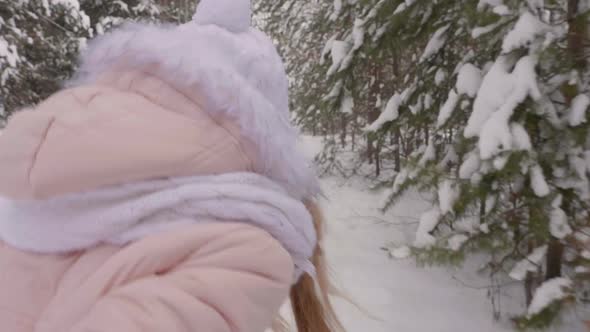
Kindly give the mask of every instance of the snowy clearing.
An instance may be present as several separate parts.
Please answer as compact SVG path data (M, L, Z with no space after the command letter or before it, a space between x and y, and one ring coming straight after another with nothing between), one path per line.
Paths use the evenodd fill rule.
M475 259L468 260L463 269L419 267L412 258L398 259L391 256L405 257L408 249L402 246L413 243L418 220L421 214L431 208L419 194L408 194L396 207L384 214L380 212L382 193L369 191L366 183L360 179L343 179L336 177L326 177L321 181L327 198L323 205L328 222L327 237L325 243L327 254L332 266L337 285L357 303L370 316L343 299L335 298L335 305L348 332L461 332L465 331L492 332L514 331L510 324L507 312L525 312L522 290L518 288L504 289L500 298L501 321L494 321L492 304L487 296L489 280L467 271L475 271L478 263ZM320 138L302 137L302 145L309 156L313 156L321 150ZM572 326L563 326L553 331L586 332L580 325Z

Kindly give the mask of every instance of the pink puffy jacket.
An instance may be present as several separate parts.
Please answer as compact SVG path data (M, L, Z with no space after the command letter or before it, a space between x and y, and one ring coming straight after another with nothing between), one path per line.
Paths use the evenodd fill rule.
M190 226L180 230L146 238L125 247L105 246L61 256L34 254L16 250L5 244L0 244L0 323L2 332L143 332L158 331L191 332L261 332L268 327L288 294L293 274L293 260L280 244L267 233L248 225L221 223ZM60 92L38 106L35 111L24 111L14 116L0 138L0 194L12 199L40 199L141 180L175 176L206 175L252 169L251 147L241 140L236 126L224 119L215 119L200 109L197 96L179 91L155 77L139 70L103 76L97 83Z

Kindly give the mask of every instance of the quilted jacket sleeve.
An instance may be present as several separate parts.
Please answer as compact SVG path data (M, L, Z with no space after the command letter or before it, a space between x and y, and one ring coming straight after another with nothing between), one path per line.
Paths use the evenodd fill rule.
M265 232L248 225L216 225L196 226L174 233L145 240L133 246L114 260L113 264L123 264L115 275L110 276L111 281L120 285L107 291L68 331L73 332L156 332L163 331L186 332L260 332L269 326L288 294L292 278L293 264L289 255L278 242ZM141 257L132 266L118 262L129 262L129 257ZM118 279L127 279L129 282L119 282Z

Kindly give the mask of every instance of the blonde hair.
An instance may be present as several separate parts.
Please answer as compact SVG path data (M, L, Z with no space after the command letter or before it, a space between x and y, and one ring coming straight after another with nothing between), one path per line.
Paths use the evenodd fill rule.
M292 287L290 297L298 332L344 332L344 329L337 317L329 298L330 291L333 290L330 280L324 253L320 245L323 235L324 217L318 204L314 201L307 201L305 204L313 219L318 236L318 244L315 249L312 262L316 269L316 281L310 275L305 275Z

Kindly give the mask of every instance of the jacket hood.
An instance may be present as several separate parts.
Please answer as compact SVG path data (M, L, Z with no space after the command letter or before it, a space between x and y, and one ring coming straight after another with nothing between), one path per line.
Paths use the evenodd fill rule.
M203 110L215 117L223 116L236 123L244 139L251 143L255 150L255 171L282 184L293 194L299 197L316 196L319 192L319 185L311 164L296 148L298 131L291 125L288 104L288 83L283 64L270 39L260 31L250 28L246 31L236 33L214 24L204 25L191 22L181 26L161 26L142 24L129 24L118 30L93 41L81 58L81 66L75 78L69 85L76 86L94 83L104 73L125 70L147 71L175 88L201 97Z

